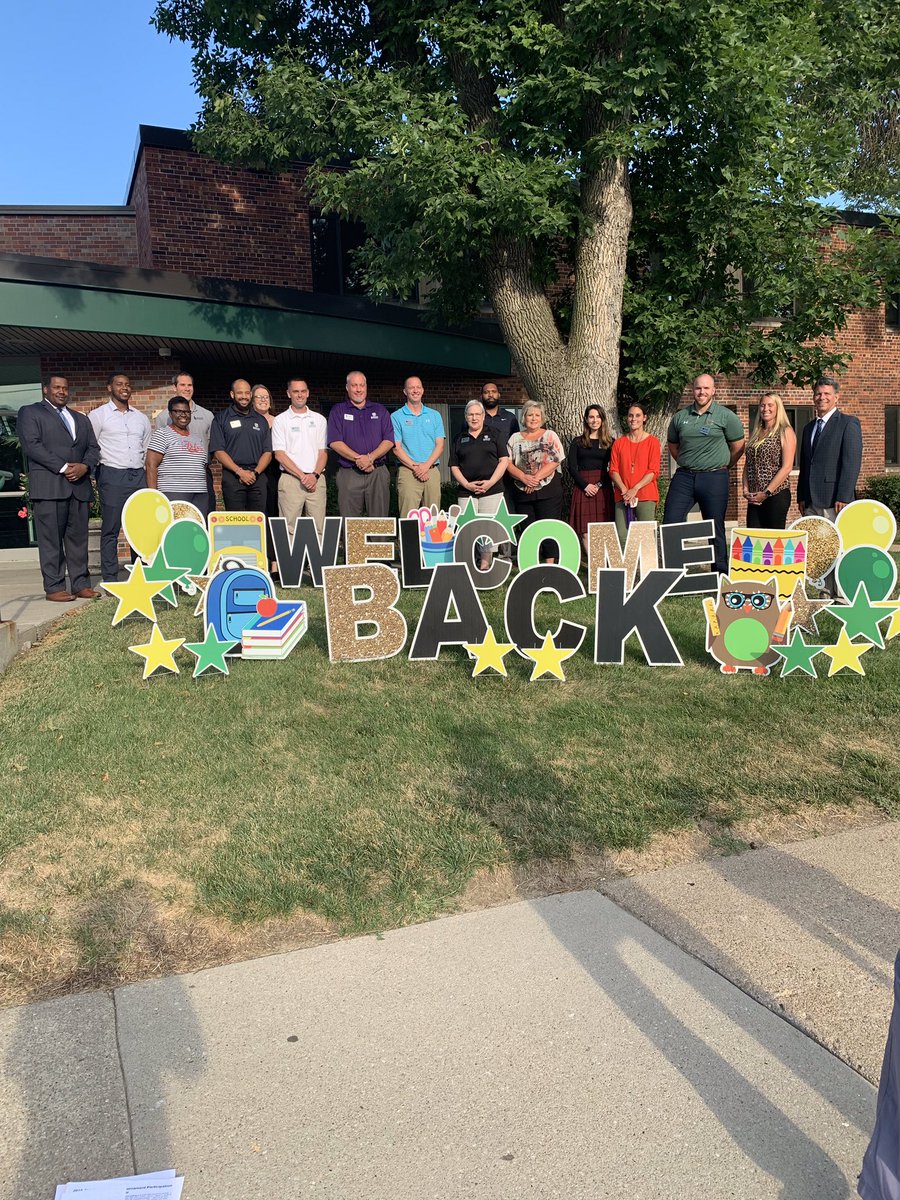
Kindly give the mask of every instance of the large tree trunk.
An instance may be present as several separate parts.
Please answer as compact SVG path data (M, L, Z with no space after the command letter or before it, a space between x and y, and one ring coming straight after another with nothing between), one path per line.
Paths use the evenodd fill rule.
M585 406L592 403L603 405L613 429L618 427L616 403L626 257L632 212L626 161L619 159L604 161L596 171L581 178L581 206L584 224L576 246L574 307L568 344L562 339L546 294L533 280L530 248L511 239L498 240L488 274L489 295L512 357L529 395L546 406L549 423L565 441L581 432Z

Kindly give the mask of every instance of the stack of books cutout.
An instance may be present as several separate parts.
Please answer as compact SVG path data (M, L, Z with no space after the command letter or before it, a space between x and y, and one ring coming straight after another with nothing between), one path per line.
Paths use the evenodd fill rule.
M241 657L247 659L282 659L288 656L308 628L307 607L305 601L284 601L265 597L257 603L258 617L254 623L243 630Z

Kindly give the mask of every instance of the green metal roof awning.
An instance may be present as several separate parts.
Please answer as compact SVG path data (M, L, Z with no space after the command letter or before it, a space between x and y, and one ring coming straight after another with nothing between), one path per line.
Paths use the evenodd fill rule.
M338 297L208 279L196 279L170 272L130 270L3 255L0 259L0 353L22 353L28 341L28 330L139 339L141 344L155 346L184 342L219 344L421 364L488 375L509 375L511 359L495 325L483 321L462 330L427 328L418 312L401 306L377 305L351 297ZM12 338L4 340L4 325Z

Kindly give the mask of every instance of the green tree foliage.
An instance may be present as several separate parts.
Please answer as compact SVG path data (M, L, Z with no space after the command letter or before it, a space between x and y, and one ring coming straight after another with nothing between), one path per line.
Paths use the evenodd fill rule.
M898 187L890 140L899 35L894 0L558 0L377 0L367 6L340 0L160 0L154 20L161 31L192 43L203 108L197 134L199 148L229 159L277 168L298 157L311 162L310 182L319 205L365 223L370 235L359 265L372 296L406 295L420 279L434 280L434 315L460 321L489 297L529 392L548 403L558 428L571 432L585 402L639 395L665 409L699 368L730 372L740 362L754 362L760 383L782 378L802 382L841 359L816 341L842 328L847 305L876 302L880 239L868 228L829 232L834 215L813 199L842 191L895 207Z

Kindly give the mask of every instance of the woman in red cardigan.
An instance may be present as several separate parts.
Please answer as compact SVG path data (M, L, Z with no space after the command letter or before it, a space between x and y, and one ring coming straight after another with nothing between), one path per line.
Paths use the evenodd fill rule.
M610 475L613 484L615 501L615 521L620 540L624 547L627 536L627 529L632 520L649 521L655 520L659 495L657 481L661 467L661 449L659 441L644 429L648 409L640 402L633 402L628 409L626 418L628 432L613 443L610 465Z

